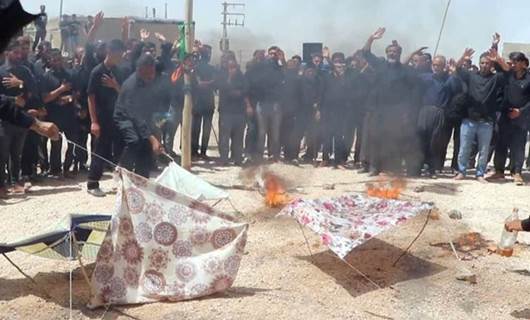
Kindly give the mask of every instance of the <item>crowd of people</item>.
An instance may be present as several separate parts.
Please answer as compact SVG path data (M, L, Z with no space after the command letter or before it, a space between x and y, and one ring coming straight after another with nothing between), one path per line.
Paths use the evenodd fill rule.
M103 21L103 13L98 13L86 28L88 42L81 47L76 39L79 29L74 16L61 22L63 37L63 48L54 48L45 40L46 20L36 20L37 37L22 36L10 42L0 69L0 94L11 98L32 117L55 123L70 143L62 139L49 141L35 132L4 122L0 124L0 198L8 197L8 192L24 193L29 184L45 177L72 178L82 171L87 173L87 191L94 196L105 196L98 184L105 170L111 169L108 162L116 163L145 177L158 165L157 155L176 158L180 142L174 140L182 118L185 94L192 92L192 156L194 160L215 161L222 165L240 165L282 161L291 164L310 163L316 166L358 170L374 176L384 172L415 177L425 175L435 178L443 172L449 143L452 136L454 144L451 166L456 179L464 179L469 169L474 168L479 181L504 179L507 170L519 186L524 184L522 175L530 118L530 76L528 72L528 58L522 52L512 52L507 62L498 53L499 35L494 35L491 48L479 56L478 67L473 64L474 51L467 48L458 60L430 54L423 47L403 60L401 47L396 40L386 47L386 58L378 57L371 52L372 43L383 37L385 29L381 28L370 36L364 47L349 55L327 49L312 54L311 61L304 62L298 54L289 59L278 46L256 50L244 73L232 51L223 52L218 67L211 64L212 47L196 41L191 54L180 54L180 48L160 34L155 34L159 44L149 41L150 32L142 29L139 39L130 38L127 17L123 21L122 38L104 42L95 40ZM219 114L218 136L219 159L211 160L208 153L216 106ZM494 168L490 173L487 166L493 157ZM191 86L184 82L185 74L191 77ZM62 51L73 51L69 59ZM97 154L90 156L85 149Z

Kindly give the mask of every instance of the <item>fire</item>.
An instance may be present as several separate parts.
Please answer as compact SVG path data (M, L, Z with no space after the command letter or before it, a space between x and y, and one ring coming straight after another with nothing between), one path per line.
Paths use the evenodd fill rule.
M291 199L287 194L282 182L280 178L269 172L263 174L264 187L265 191L265 202L268 207L274 208L281 207L289 203Z
M398 199L401 193L406 186L406 181L399 179L396 179L388 181L381 181L376 184L367 184L367 196L374 197L386 199Z

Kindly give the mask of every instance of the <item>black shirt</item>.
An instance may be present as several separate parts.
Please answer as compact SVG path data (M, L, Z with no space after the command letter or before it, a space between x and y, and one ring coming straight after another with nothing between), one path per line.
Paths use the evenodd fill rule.
M40 31L42 31L46 30L47 23L48 17L46 13L41 13L34 23L36 28Z
M347 111L351 105L351 92L352 88L350 78L345 74L340 76L333 73L331 73L324 76L323 79L321 103L321 109L326 112L327 111Z
M267 60L257 64L249 70L248 70L246 75L249 82L251 96L258 102L269 104L281 102L282 92L282 88L284 84L284 74L282 69L274 60Z
M196 100L194 103L194 111L210 111L214 109L214 97L215 83L203 87L198 84L195 89L195 94ZM212 66L207 63L202 62L197 65L195 74L197 78L197 81L211 81L216 79L217 75L217 70Z
M420 103L420 97L419 83L416 72L409 67L400 63L390 63L383 59L379 58L367 51L363 51L363 55L367 61L374 70L375 74L373 91L370 96L371 102L375 108L384 110L389 107L418 108Z
M28 128L35 123L35 119L24 112L18 107L14 103L13 98L2 95L0 95L0 128L3 120L8 123L25 128Z
M234 114L245 115L245 98L248 93L248 85L244 76L240 71L230 80L227 73L223 71L223 76L219 80L217 84L219 88L219 112L223 114Z
M501 101L499 101L500 93L504 86L505 82L505 73L499 71L496 73L491 73L484 75L477 73L471 72L460 67L457 71L459 76L468 87L469 105L467 109L467 118L476 121L484 121L495 122L496 118L496 112L501 111Z
M24 82L23 88L9 88L5 87L1 82L0 85L0 94L12 97L23 95L27 103L31 99L33 94L36 93L38 94L35 80L30 70L25 66L21 64L15 65L4 64L0 68L0 81L5 77L9 77L11 73ZM30 104L26 104L25 110L26 109L30 108Z
M60 98L69 95L74 95L76 81L73 75L65 69L55 70L50 69L45 74L43 78L43 95L45 95L60 87L62 83L69 83L72 85L72 89L61 94L56 100L49 102L46 106L49 119L57 123L60 129L64 129L65 127L74 125L77 111L74 101L65 103L60 102Z
M147 139L156 132L153 119L156 112L156 106L160 105L160 101L170 101L171 95L171 91L168 86L163 83L161 78L156 79L150 83L146 83L138 77L136 71L124 82L117 100L114 115L114 120L122 135L126 143L133 143L138 141Z
M302 102L302 93L301 78L298 74L298 70L287 70L285 73L285 82L282 89L282 110L287 113L294 113L300 110Z
M116 67L107 68L104 63L101 63L95 67L90 74L87 87L87 95L94 95L96 104L96 112L99 121L112 121L115 104L118 97L118 93L115 89L104 86L102 80L104 75L115 78L120 84L124 81L121 76L120 70Z
M507 76L507 82L504 91L503 109L501 121L505 121L510 122L522 128L528 128L530 120L530 74L526 71L521 79L517 79L515 72L510 72ZM508 114L512 108L520 108L521 114L517 119L509 119Z

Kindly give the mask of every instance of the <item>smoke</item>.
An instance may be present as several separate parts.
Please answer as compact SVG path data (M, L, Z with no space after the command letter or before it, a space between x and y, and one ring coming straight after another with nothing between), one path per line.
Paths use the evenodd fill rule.
M265 49L272 45L279 45L289 57L295 54L302 54L302 42L322 42L334 52L341 51L348 55L361 48L370 34L383 25L387 30L385 37L374 44L374 52L382 55L386 46L393 40L397 40L402 45L404 57L421 46L429 46L429 52L433 52L437 41L447 0L436 0L412 2L408 0L336 1L317 0L311 1L294 0L284 1L279 6L277 2L252 0L246 0L247 10L246 28L230 28L229 32L232 48L251 52L255 49ZM488 48L491 40L490 35L496 31L502 31L497 20L486 18L490 15L495 16L499 5L490 5L479 10L470 10L475 0L468 2L454 0L451 7L438 53L453 57L459 56L465 47L473 47L479 52ZM220 27L214 31L206 32L197 35L213 40L214 45L219 43Z

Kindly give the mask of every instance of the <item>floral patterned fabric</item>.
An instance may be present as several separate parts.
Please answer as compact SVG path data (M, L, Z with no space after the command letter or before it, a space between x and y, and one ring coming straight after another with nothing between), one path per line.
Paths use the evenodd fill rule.
M176 301L191 299L215 293L229 288L236 278L246 243L248 225L232 222L232 218L204 204L122 169L119 174L121 186L117 198L116 211L111 224L111 228L100 248L92 278L92 295L89 307L95 307L111 304L133 304L165 300Z
M327 246L342 259L354 248L382 232L419 214L432 209L432 204L426 203L415 203L404 201L383 199L368 197L358 194L346 194L336 198L309 200L297 199L282 210L279 214L295 218L300 224L308 227L320 236L323 244Z

